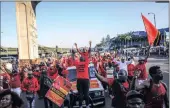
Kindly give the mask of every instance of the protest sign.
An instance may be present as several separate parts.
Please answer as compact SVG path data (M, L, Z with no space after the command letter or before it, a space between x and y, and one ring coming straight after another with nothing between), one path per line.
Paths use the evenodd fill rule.
M71 84L69 81L64 78L60 76L58 76L55 80L53 84L52 85L52 86L48 91L46 95L47 98L60 107L61 107L61 106L64 102L64 101L70 90L72 85Z

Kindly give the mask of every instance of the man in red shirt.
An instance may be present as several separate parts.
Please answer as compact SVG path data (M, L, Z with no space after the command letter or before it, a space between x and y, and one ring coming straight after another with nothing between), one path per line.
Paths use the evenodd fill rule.
M135 68L134 64L130 63L132 64L128 64L127 69L128 67L128 78L131 82L132 81L134 74ZM128 58L128 61L132 60L130 59L132 58Z
M126 95L130 88L130 84L127 77L127 73L126 70L121 69L118 73L118 78L116 79L115 80L113 76L113 79L109 79L105 78L104 77L100 75L96 72L96 77L101 81L109 85L112 89L112 106L115 108L126 108Z
M163 81L162 83L163 77L163 73L160 68L160 66L153 66L149 68L149 73L151 77L151 78L152 79L146 80L142 83L140 85L136 85L136 89L141 91L142 89L144 96L145 108L169 108L169 99L167 94L168 90L167 92L167 86Z
M11 89L11 91L16 92L20 97L21 91L21 78L19 73L15 70L13 70L13 71L10 76L11 76L10 82L9 82Z
M35 77L33 77L32 71L29 71L28 73L28 77L23 80L21 87L22 91L25 92L27 100L27 108L30 108L30 102L32 107L33 108L35 107L35 96L38 90L39 90L39 86L38 81Z
M53 81L56 77L57 79L58 73L58 72L56 68L56 66L57 65L53 64L48 68L47 73L48 77L52 79Z
M86 108L89 108L89 86L90 88L89 73L88 71L89 67L88 69L89 61L89 55L91 47L91 41L89 42L90 46L88 52L86 48L83 49L83 52L80 52L78 48L76 42L75 45L77 50L80 54L81 55L80 60L80 62L75 63L77 71L77 89L80 95L79 104L80 108L82 108L82 106L83 96L84 96L86 103Z
M90 87L89 76L88 67L89 63L86 62L83 57L80 57L80 63L79 61L76 65L75 63L77 71L77 89L80 95L79 104L80 108L82 108L82 107L83 95L84 97L86 102L86 106L88 106L85 108L89 108L89 85Z
M85 61L88 62L89 62L89 58L91 50L91 41L89 41L89 45L90 45L89 49L85 48L84 47L82 53L78 48L76 42L75 45L77 50L80 54L83 58L84 56Z
M8 64L4 64L6 65L0 67L1 68L0 71L0 77L4 78L3 79L3 89L9 89L9 85L8 82L10 81L10 77L9 73L12 72L12 64L6 63Z
M141 57L140 57L138 61L139 63L135 66L135 70L140 71L141 72L139 77L137 78L141 80L146 80L148 77L148 72L147 74L146 69L147 57L146 59Z
M141 72L139 77L137 78L141 80L146 80L148 77L148 73L146 71L146 65L149 54L150 47L149 46L147 53L148 51L146 58L140 57L138 61L139 63L135 66L135 70L136 70Z

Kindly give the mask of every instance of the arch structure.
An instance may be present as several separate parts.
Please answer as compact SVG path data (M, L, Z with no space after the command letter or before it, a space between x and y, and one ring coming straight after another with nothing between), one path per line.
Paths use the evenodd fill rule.
M20 1L21 2L16 2L16 12L17 28L18 45L19 55L19 59L34 59L38 58L38 40L36 22L36 14L35 10L37 5L39 2L40 1L32 1L28 2Z

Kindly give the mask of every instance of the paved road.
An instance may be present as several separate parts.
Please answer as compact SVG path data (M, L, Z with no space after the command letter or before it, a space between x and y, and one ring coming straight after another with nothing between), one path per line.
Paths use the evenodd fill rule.
M155 65L160 65L162 70L163 72L164 70L163 76L164 74L164 80L163 80L167 85L168 87L169 88L169 65L168 58L150 58L148 59L147 68L147 72L149 68L149 67ZM111 104L111 100L108 94L106 92L106 105L103 107L96 107L99 108L110 108ZM43 100L40 100L36 99L36 103L35 101L36 105L35 108L44 108L44 105ZM24 105L23 108L26 108ZM168 91L170 90L168 88ZM26 99L24 98L23 98L24 100ZM168 93L169 95L169 91ZM23 95L22 97L24 97Z

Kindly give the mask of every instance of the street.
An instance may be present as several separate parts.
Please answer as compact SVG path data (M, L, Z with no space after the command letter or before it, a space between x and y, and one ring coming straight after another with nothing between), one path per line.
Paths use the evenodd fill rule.
M148 58L147 69L147 73L149 68L149 67L155 65L160 65L161 66L161 70L165 73L163 73L164 78L163 82L165 82L166 83L168 87L168 92L169 90L169 59L167 58ZM98 106L97 108L110 108L111 104L111 100L108 94L108 93L105 94L106 98L106 102L105 106L101 107ZM40 100L36 98L35 104L36 102L35 108L44 108L44 104L43 100ZM23 95L22 93L22 99L23 97L25 103L26 100ZM24 105L22 108L26 108ZM169 96L169 93L168 94Z

